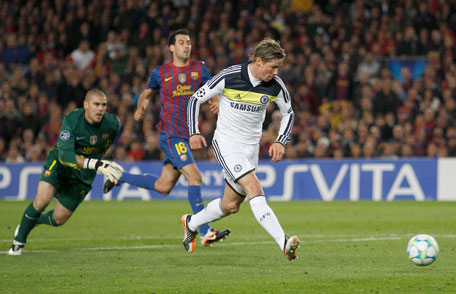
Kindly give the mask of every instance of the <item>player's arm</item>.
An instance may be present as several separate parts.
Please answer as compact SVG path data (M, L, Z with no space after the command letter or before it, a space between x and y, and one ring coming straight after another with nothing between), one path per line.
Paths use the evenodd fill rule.
M272 144L269 150L269 155L271 156L271 160L274 162L280 161L284 157L285 151L285 146L290 140L291 131L293 126L294 118L293 108L292 110L290 95L284 86L283 89L279 94L276 99L276 103L278 106L282 117L278 136L275 143Z
M72 168L77 169L82 168L82 167L77 160L75 150L75 137L74 130L73 126L75 122L72 122L70 117L67 115L64 119L61 127L57 144L58 150L58 157L61 164L68 166Z
M123 168L118 165L117 163L109 161L92 158L85 158L75 154L75 143L74 124L68 116L66 116L63 121L58 141L58 156L60 163L75 169L83 168L96 170L106 175L111 180L118 179L122 176Z
M205 84L197 91L193 94L189 100L187 108L187 119L189 130L189 144L192 149L200 149L208 146L204 137L200 135L198 124L200 105L215 96L219 94L223 91L224 87L224 79L216 82L217 84L211 83L211 80Z
M208 101L211 112L217 115L218 115L219 111L219 95L212 97L213 98Z
M92 158L85 158L76 154L76 159L78 167L86 169L92 169L97 171L103 174L111 181L120 179L124 170L120 165L113 161L104 160L100 159Z
M219 112L219 96L217 95L208 100L209 107L211 112L217 115ZM204 84L211 80L212 76L207 68L206 64L202 60L201 65L201 69L202 83Z
M138 100L137 107L137 108L134 115L134 119L137 121L141 120L144 116L145 115L145 111L151 100L156 90L160 87L161 84L160 71L158 66L151 74L149 78L149 81L146 87L142 92Z
M136 121L140 121L144 116L145 115L145 111L150 102L150 101L153 96L154 92L155 91L149 88L145 88L138 99L137 108L134 114L134 118Z
M105 175L108 180L113 182L120 179L124 171L122 167L113 161L104 160L93 158L85 158L77 156L78 165L82 163L82 168L93 169ZM109 114L104 114L110 118L110 124L111 129L110 138L104 148L103 155L110 148L120 129L120 120L117 116Z
M124 170L123 169L120 165L113 161L104 160L100 159L92 158L81 158L83 159L82 163L82 167L86 169L90 169L95 170L100 173L104 174L109 181L114 182L120 179L122 176ZM79 164L79 159L78 162Z

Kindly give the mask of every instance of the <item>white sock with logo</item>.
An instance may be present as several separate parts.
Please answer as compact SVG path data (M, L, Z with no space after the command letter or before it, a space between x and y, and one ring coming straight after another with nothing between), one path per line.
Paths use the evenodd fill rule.
M257 220L263 227L274 239L282 250L283 251L284 244L285 240L285 234L277 218L272 210L268 204L267 204L265 196L261 195L253 197L249 202L250 202L251 209L254 215Z
M201 211L194 215L193 214L190 221L188 224L190 230L195 231L200 226L211 222L219 219L225 216L226 215L221 208L221 198L212 201Z

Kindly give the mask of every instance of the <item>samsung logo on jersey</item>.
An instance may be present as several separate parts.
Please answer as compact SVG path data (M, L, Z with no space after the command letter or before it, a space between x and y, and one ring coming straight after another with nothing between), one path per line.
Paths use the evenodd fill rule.
M246 104L240 103L231 102L230 104L232 108L243 111L254 112L258 113L263 111L266 108L263 106L258 106Z

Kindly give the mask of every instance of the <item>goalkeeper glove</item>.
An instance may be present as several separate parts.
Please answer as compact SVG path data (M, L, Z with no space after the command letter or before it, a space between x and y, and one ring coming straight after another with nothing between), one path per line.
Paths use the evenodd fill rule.
M84 162L83 168L88 169L93 169L103 174L107 177L107 179L113 182L117 181L118 180L122 177L123 169L120 165L115 162L106 160L102 160L90 158L86 158Z

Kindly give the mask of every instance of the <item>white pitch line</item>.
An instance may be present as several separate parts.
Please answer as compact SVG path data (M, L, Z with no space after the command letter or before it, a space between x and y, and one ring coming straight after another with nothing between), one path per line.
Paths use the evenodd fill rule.
M50 249L48 250L26 250L25 253L45 253L54 252L77 251L99 251L120 250L143 249L151 249L174 248L183 246L178 244L169 244L167 245L153 245L131 246L119 246L105 247L83 248ZM320 240L302 240L302 244L311 243L334 242L368 242L372 241L393 240L407 239L411 236L407 235L402 237L398 236L374 237L357 238L347 239L346 238L342 239ZM217 246L238 246L255 245L274 244L274 241L263 241L261 242L229 242L225 243L217 244ZM449 234L447 235L436 235L440 238L456 238L456 235ZM9 251L0 251L0 254L7 254Z
M89 237L67 238L64 237L60 238L31 238L28 240L34 242L47 241L45 242L60 241L64 240L67 241L92 241L115 240L156 240L173 239L177 239L182 237L180 236L127 236L123 237ZM5 242L9 243L13 240L9 239L0 239L0 242Z
M120 250L143 249L154 249L182 247L182 245L178 245L176 244L172 245L155 245L133 246L120 246L106 247L84 248L74 248L60 249L38 250L26 250L25 253L44 253L54 252L77 251L101 251ZM267 241L263 242L239 242L226 244L217 244L217 246L235 246L254 245L269 244L273 244L273 241ZM9 251L0 251L0 254L7 254Z
M296 234L299 236L308 240L305 242L315 242L315 243L332 241L333 242L343 242L366 241L389 240L410 238L418 233L413 234L401 235L396 234L386 235L381 235L365 237L357 235L344 234L338 235L329 235L320 234L316 235ZM58 238L30 238L28 242L56 242L64 240L67 241L98 241L133 240L158 240L181 239L182 235L175 235L173 236L131 236L109 237L88 237L68 238L64 237ZM438 235L431 235L437 239L442 238L456 238L456 234L446 234ZM264 239L266 235L259 234L254 236L249 236L249 240L256 239ZM11 243L13 239L0 239L0 243ZM245 239L241 236L238 236L237 239ZM311 240L316 239L318 240Z
M372 241L391 240L397 240L404 239L401 237L382 237L378 238L374 237L369 237L365 238L361 238L347 239L343 239L323 240L309 240L305 243L313 243L332 242L361 242Z

